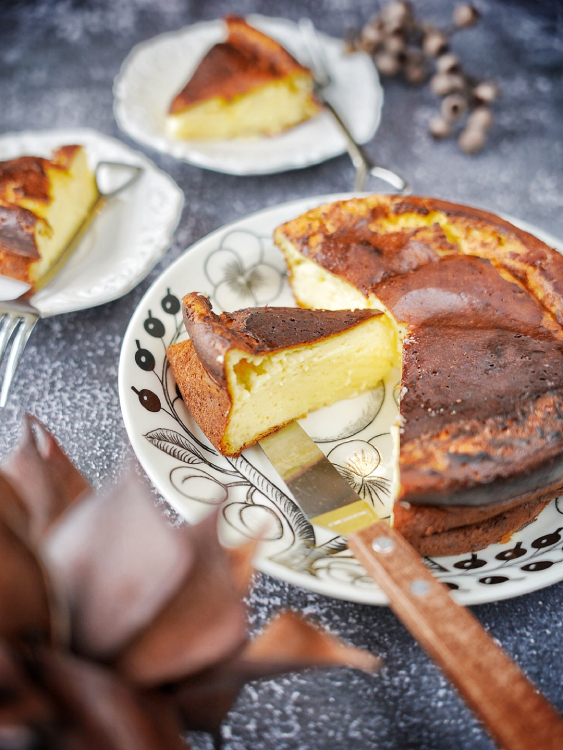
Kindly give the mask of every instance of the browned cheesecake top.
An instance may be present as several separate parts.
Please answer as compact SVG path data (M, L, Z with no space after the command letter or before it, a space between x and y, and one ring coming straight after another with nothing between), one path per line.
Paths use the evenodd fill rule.
M439 328L423 325L414 329L404 342L402 386L400 412L403 417L399 463L401 482L399 499L413 504L475 506L497 505L522 498L545 487L563 485L563 354L560 341L541 339L501 329L479 329Z
M171 114L176 114L197 103L216 97L229 100L259 86L284 77L295 72L310 72L302 66L277 42L246 23L244 19L234 16L227 16L225 20L228 32L227 41L214 45L204 56L187 84L173 100L169 110Z
M502 277L489 261L471 256L448 256L429 266L383 281L375 291L397 320L408 323L408 333L403 343L400 413L402 418L400 462L401 498L415 504L492 505L513 500L516 493L524 493L563 478L563 345L560 326L523 287Z
M472 256L448 255L435 262L406 273L390 277L376 286L374 290L378 298L391 313L397 322L413 326L428 322L435 326L455 326L459 328L498 327L521 332L527 331L533 334L550 331L555 337L563 337L563 331L550 313L518 282L504 278L488 260Z
M304 255L357 288L367 296L382 281L391 276L411 271L448 254L473 255L487 259L519 280L527 290L563 324L563 256L532 235L490 213L477 209L431 198L376 195L365 198L339 201L316 208L277 228L274 235L278 242L282 235Z
M563 344L548 335L541 337L501 328L467 328L452 326L421 325L415 328L403 341L403 362L401 412L405 417L402 433L404 443L442 433L448 425L466 420L477 420L499 415L511 415L518 411L520 403L529 404L546 392L555 390L563 393Z
M183 297L183 314L186 328L195 349L205 369L214 380L221 384L226 384L225 353L234 348L246 351L250 355L263 355L298 346L314 343L350 329L368 319L382 314L368 310L344 311L316 311L299 308L273 307L249 308L230 313L217 314L213 312L210 301L201 294L191 293Z
M64 170L68 168L76 151L81 147L74 145L60 147L54 152L52 159L48 159L35 156L23 156L6 161L0 162L0 201L17 205L22 199L31 199L47 203L50 199L49 180L47 168Z
M62 147L55 151L51 160L34 156L23 156L0 163L0 249L13 254L33 258L39 258L35 237L35 228L38 222L43 221L30 209L20 205L22 201L29 200L47 204L51 199L48 168L64 170L68 168L76 151L80 146L70 145Z

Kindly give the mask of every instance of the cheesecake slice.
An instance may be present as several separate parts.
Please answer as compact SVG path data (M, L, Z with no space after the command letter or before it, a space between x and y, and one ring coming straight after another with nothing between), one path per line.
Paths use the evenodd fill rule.
M235 455L264 436L313 410L374 388L389 371L396 357L395 333L391 322L382 314L368 310L319 312L294 308L270 307L246 309L216 316L207 297L194 293L183 298L183 315L190 339L171 346L168 350L168 357L180 391L193 417L214 446L224 455Z
M68 145L55 150L51 159L32 156L23 156L0 163L0 274L32 284L43 275L56 260L74 236L97 199L98 193L94 174L88 165L86 154L82 146Z
M215 45L206 53L188 82L172 101L166 120L166 129L171 136L180 139L231 139L241 137L277 134L317 114L320 106L314 95L312 73L301 65L276 41L246 23L244 19L229 15L225 20L228 34L225 41Z

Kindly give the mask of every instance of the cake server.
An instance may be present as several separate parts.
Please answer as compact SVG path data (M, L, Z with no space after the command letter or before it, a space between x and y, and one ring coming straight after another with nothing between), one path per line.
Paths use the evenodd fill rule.
M298 423L294 422L260 441L260 446L291 492L305 514L312 522L349 537L348 546L387 596L391 608L453 684L490 733L499 747L505 750L560 750L563 746L563 720L554 708L481 625L471 612L454 601L447 586L436 579L410 544L384 521L379 520L369 504L357 495Z
M354 189L357 193L363 191L369 175L381 180L392 186L400 194L406 195L411 193L411 187L401 176L387 168L375 165L361 146L357 143L339 114L326 97L325 92L332 82L331 75L324 51L320 42L314 25L309 18L301 18L298 24L310 60L309 67L314 77L315 93L318 99L341 131L346 141L346 149L356 171Z
M28 289L15 300L0 301L0 366L4 360L11 339L12 345L8 355L0 392L0 409L6 406L10 389L20 360L32 330L40 317L40 312L32 305L32 298L39 291L47 287L60 272L75 252L89 227L94 219L108 202L134 183L141 175L143 168L133 165L102 161L96 166L95 177L98 196L82 223L52 266Z

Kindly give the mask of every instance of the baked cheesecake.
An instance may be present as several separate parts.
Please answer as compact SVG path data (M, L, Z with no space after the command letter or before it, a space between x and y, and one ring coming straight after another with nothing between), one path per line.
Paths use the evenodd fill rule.
M536 238L489 213L433 199L374 196L321 206L277 228L274 238L285 256L296 301L305 308L383 310L396 329L402 368L397 441L397 472L394 524L424 555L468 553L504 539L535 517L563 488L563 257Z
M214 314L208 298L193 292L183 298L183 316L190 339L170 346L168 358L182 396L193 417L214 446L224 455L236 456L245 448L262 437L313 410L374 388L388 372L396 358L395 332L392 323L382 313L367 310L318 312L306 309L277 307L251 308L231 313Z
M184 87L172 100L166 120L166 129L171 136L180 139L230 139L242 137L277 134L317 114L320 106L314 94L312 73L296 61L279 43L248 24L243 18L229 16L224 19L228 31L226 40L213 46L205 55Z
M0 163L0 274L32 284L43 275L56 260L74 236L96 200L98 193L94 174L88 165L86 154L82 146L68 145L55 150L51 159L34 156L23 156Z

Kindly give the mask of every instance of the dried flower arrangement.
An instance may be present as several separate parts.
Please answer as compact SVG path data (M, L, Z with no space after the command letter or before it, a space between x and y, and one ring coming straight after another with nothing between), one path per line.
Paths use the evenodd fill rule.
M253 641L248 638L243 596L250 583L255 542L230 551L218 543L216 515L194 527L170 525L156 507L148 489L130 472L118 486L97 496L40 421L28 415L22 444L7 460L0 473L0 747L69 750L184 750L188 746L180 733L189 730L208 731L219 743L220 725L245 681L313 667L344 665L374 672L380 659L321 631L292 612L279 613Z
M401 0L393 0L369 20L362 29L348 32L346 36L348 52L360 50L370 53L380 73L386 76L396 76L401 72L408 83L418 85L425 83L431 71L430 87L435 95L442 98L440 113L431 119L428 130L437 140L453 135L455 123L464 124L458 138L459 147L467 154L474 154L481 150L486 142L488 132L494 123L490 106L498 96L498 87L491 81L478 81L463 71L459 58L450 51L450 39L454 33L474 25L479 19L479 14L473 6L465 3L454 7L451 27L442 29L416 18L409 2Z

